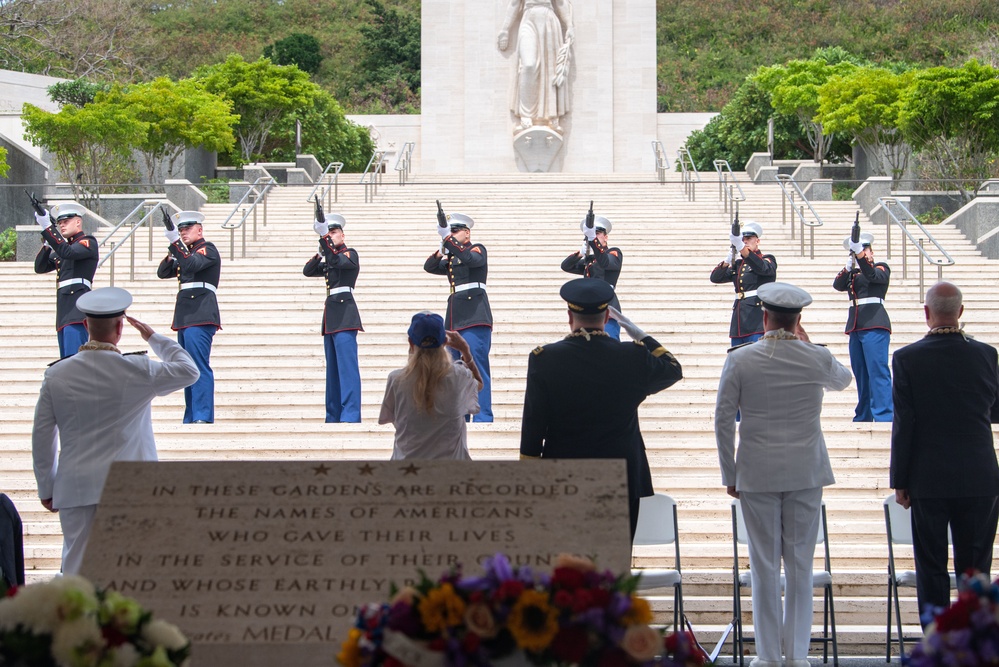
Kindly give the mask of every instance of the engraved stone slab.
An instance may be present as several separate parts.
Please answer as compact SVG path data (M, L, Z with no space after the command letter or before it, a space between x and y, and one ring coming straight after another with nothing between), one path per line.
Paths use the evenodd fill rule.
M502 551L515 563L547 571L560 552L591 556L601 567L624 573L630 568L625 467L620 459L492 462L427 461L353 462L290 462L280 461L115 463L106 482L81 572L95 582L133 597L165 619L175 623L194 641L194 664L269 664L330 665L361 603L388 601L390 585L414 582L420 569L433 579L459 562L469 574L479 571L483 559Z

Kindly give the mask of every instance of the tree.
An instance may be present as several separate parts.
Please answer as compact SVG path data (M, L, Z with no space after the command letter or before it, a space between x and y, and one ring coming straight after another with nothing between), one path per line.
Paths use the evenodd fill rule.
M301 70L310 74L316 74L324 58L320 52L320 43L314 36L302 33L292 33L287 37L265 47L263 51L263 56L270 59L277 65L296 65Z
M346 119L342 106L330 95L323 90L317 95L313 104L302 116L302 152L314 155L323 167L334 161L342 162L346 171L360 172L364 169L374 150L374 144L367 129ZM277 160L292 161L295 157L295 119L289 115L279 123L272 135L272 145L267 153Z
M98 93L110 91L110 84L93 82L80 78L74 80L61 82L51 85L46 89L50 99L61 106L70 104L78 107L82 107L89 103L93 102Z
M143 154L149 183L161 182L156 173L160 165L166 162L166 172L162 178L173 178L176 161L186 148L201 147L209 151L226 152L233 150L235 139L232 129L240 118L231 113L232 104L230 100L208 92L198 83L189 79L178 82L162 77L147 83L138 84L125 90L119 89L97 98L105 102L122 105L135 119L144 123L147 129L137 148Z
M782 114L797 116L806 134L815 162L822 162L830 148L830 138L821 124L815 120L819 104L818 89L834 75L846 75L857 66L845 59L829 61L824 54L809 60L793 60L784 65L760 68L754 76L761 88L770 93L772 106ZM842 57L842 50L833 50L832 58Z
M896 184L906 170L911 151L899 127L899 116L902 109L902 99L911 83L913 76L911 72L897 73L878 67L859 67L843 75L834 75L817 90L819 103L816 119L828 133L841 133L852 137L873 160L876 173L891 176Z
M366 5L372 10L372 23L361 25L360 30L363 39L361 44L362 68L371 84L368 89L376 89L378 85L400 78L414 95L419 93L421 84L421 26L418 16L395 8L386 7L380 0L366 0Z
M7 155L7 151L5 147L0 147L0 177L6 177L9 171L9 165L6 159Z
M958 68L938 67L917 72L903 98L899 121L903 134L916 150L925 151L935 165L937 178L954 180L964 200L969 202L979 182L989 177L999 151L999 70L972 60Z
M241 117L235 129L240 145L243 162L249 162L262 152L275 125L284 118L296 113L300 113L311 106L320 88L309 81L308 75L297 67L275 65L265 57L249 63L238 55L230 55L224 63L198 68L192 77L208 91L226 98L232 102L232 110Z
M57 167L72 185L75 198L96 211L102 192L115 192L120 184L130 182L134 177L131 157L132 151L143 139L147 130L147 124L137 119L122 106L98 100L81 108L70 105L53 114L28 103L24 105L22 112L27 137L35 144L45 148L54 154Z

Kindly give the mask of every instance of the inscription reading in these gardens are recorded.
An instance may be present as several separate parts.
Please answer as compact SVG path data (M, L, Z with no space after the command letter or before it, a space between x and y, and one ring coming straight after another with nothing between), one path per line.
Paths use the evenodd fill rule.
M433 578L459 563L470 573L478 571L484 559L498 552L506 553L514 564L547 570L563 552L588 555L602 567L625 572L630 566L624 461L567 460L563 461L459 462L450 461L388 462L195 462L115 463L104 489L81 572L95 582L133 597L179 627L196 643L235 643L342 642L360 604L388 601L391 586L415 582L420 569Z

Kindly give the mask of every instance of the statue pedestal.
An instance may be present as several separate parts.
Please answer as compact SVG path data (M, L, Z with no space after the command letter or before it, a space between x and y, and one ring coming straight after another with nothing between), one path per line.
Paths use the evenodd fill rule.
M542 126L528 128L516 133L513 142L514 148L517 158L524 166L527 172L546 172L550 171L555 159L561 150L563 144L562 135L550 128Z

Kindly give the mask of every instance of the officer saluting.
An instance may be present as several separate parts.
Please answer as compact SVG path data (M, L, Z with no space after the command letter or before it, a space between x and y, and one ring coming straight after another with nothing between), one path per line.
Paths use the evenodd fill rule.
M591 278L602 279L616 289L623 262L623 254L619 247L609 247L608 237L613 225L607 218L600 216L593 216L593 226L587 226L587 218L579 224L584 236L583 246L576 252L566 258L561 265L563 271ZM614 339L620 340L620 326L616 320L610 319L605 328L605 332ZM621 310L616 293L611 302L611 307Z
M325 276L328 291L322 326L327 367L326 386L326 423L361 422L361 387L357 354L357 332L363 329L353 293L359 269L359 258L355 249L347 247L344 234L345 218L337 214L323 215L317 203L317 219L313 229L321 234L318 253L306 263L302 273L309 277Z
M82 226L86 209L75 202L53 205L51 213L35 214L36 223L41 227L44 242L35 259L34 269L36 273L47 273L55 270L57 275L57 336L61 358L75 354L81 345L87 342L89 337L83 323L85 316L76 306L77 300L91 290L99 257L97 240L92 236L84 234Z
M487 255L485 245L471 243L470 236L474 221L471 217L458 213L444 214L438 203L438 233L442 239L440 249L426 260L424 268L429 273L447 276L451 287L445 318L445 329L459 331L468 344L475 363L479 370L483 386L478 395L480 411L471 418L477 422L493 422L491 403L491 381L488 355L491 347L491 329L493 322L486 290L487 267Z
M849 347L852 369L857 380L858 401L853 422L891 422L893 417L892 383L888 364L891 324L884 303L890 280L890 268L885 262L875 262L872 248L873 234L861 233L857 242L848 237L842 244L852 253L845 266L834 279L833 286L837 291L846 292L850 298L850 309L844 333L849 334Z
M570 335L560 341L536 348L529 358L520 450L521 458L613 458L626 459L631 537L635 534L641 497L652 495L654 491L637 413L639 407L646 398L682 380L681 364L662 345L609 305L614 295L613 288L603 280L582 278L570 281L561 288L560 295L568 304ZM603 328L610 317L616 318L635 343L620 343L606 334ZM593 415L581 410L581 394L589 387L597 387L601 398L598 410Z
M157 270L157 276L162 279L177 277L179 284L172 329L177 331L179 343L193 358L200 372L199 380L185 389L185 406L184 423L214 423L214 375L210 365L210 355L214 335L221 327L220 316L216 294L220 278L221 258L215 246L203 238L203 215L195 211L180 211L172 216L173 228L167 226L164 233L169 243L169 255L162 260Z
M736 294L730 326L730 335L732 346L753 342L760 339L764 332L761 302L757 295L757 289L762 284L774 282L776 278L777 261L773 255L760 253L759 247L762 229L758 223L751 221L743 224L741 230L741 236L730 234L731 249L728 257L716 266L710 275L711 282L718 284L729 282L734 284Z

